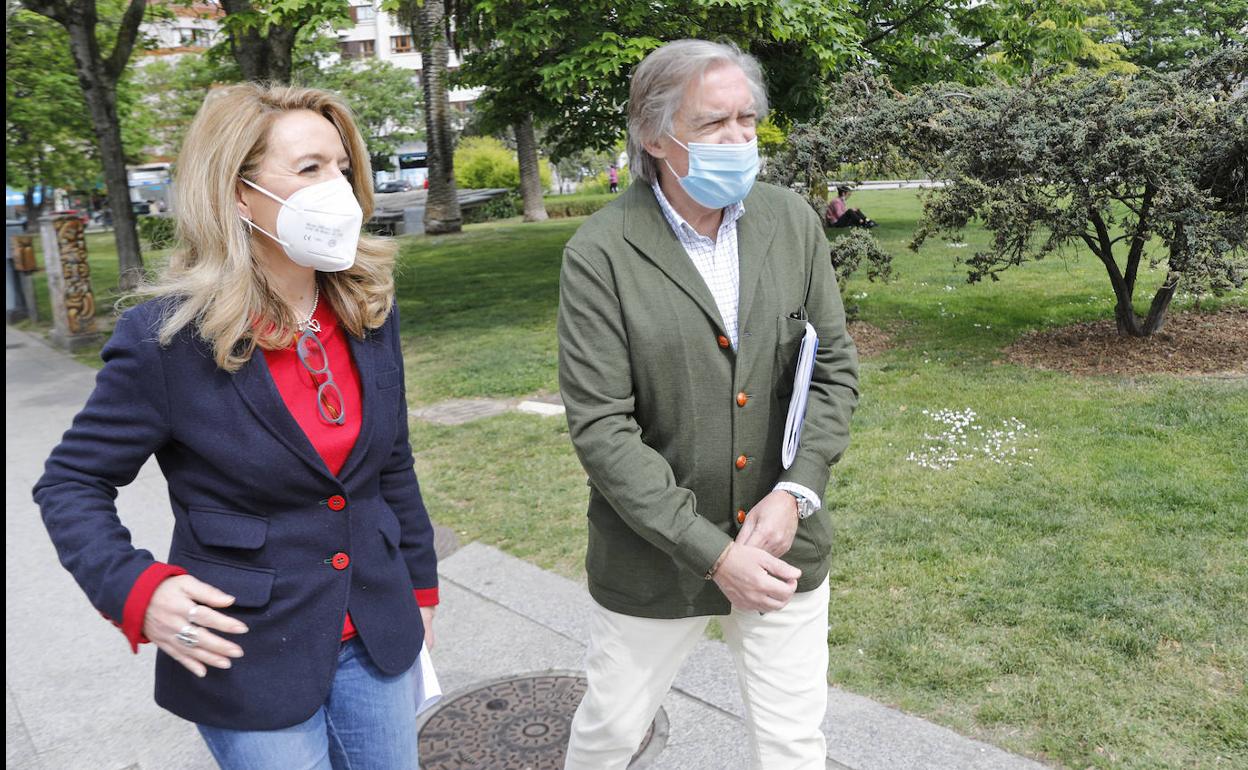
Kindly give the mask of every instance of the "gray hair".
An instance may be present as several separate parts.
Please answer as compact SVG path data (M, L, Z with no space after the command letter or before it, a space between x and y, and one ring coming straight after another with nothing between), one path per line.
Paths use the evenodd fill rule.
M761 67L756 59L731 43L720 43L696 39L684 39L668 43L650 53L635 69L631 78L628 111L628 131L627 150L632 178L652 183L658 179L658 161L644 149L644 143L654 143L666 132L672 132L674 117L682 105L688 88L700 80L706 72L717 65L732 64L740 68L747 77L759 122L765 116L768 107L767 94Z

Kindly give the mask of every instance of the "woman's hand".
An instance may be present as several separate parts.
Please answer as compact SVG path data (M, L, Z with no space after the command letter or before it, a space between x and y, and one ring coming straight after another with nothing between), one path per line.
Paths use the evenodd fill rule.
M435 606L422 606L420 609L421 616L424 627L424 645L431 651L434 646L434 641L433 621L435 610Z
M145 637L198 677L204 677L207 672L206 664L223 669L230 669L232 658L241 658L244 652L238 645L213 633L209 629L235 634L247 633L246 625L213 609L228 607L235 601L234 597L189 575L180 575L163 580L153 594L147 609L142 631Z

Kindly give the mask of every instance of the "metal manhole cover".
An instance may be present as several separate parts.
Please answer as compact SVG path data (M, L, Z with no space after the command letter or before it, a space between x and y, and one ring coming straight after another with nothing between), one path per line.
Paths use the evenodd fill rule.
M572 718L587 689L587 680L582 676L570 673L548 673L540 675L514 677L490 682L444 700L438 704L419 730L420 766L425 770L559 770L563 769ZM668 724L665 712L660 708L629 768L641 769L666 743Z

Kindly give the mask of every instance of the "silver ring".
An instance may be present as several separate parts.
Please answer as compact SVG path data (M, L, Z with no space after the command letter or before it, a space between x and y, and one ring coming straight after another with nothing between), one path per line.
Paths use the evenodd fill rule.
M199 627L191 622L175 635L175 638L185 646L193 648L198 645L197 632Z

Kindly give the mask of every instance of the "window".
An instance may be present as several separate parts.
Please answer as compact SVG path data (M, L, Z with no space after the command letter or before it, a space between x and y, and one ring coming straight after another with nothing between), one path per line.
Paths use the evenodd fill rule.
M357 24L368 22L374 22L376 17L376 12L372 4L366 5L352 6L350 10L352 20Z
M397 35L391 37L391 49L392 53L408 53L414 51L413 47L412 40L410 35Z
M369 58L375 56L375 44L373 40L360 40L358 41L344 41L339 43L342 58L349 59Z

